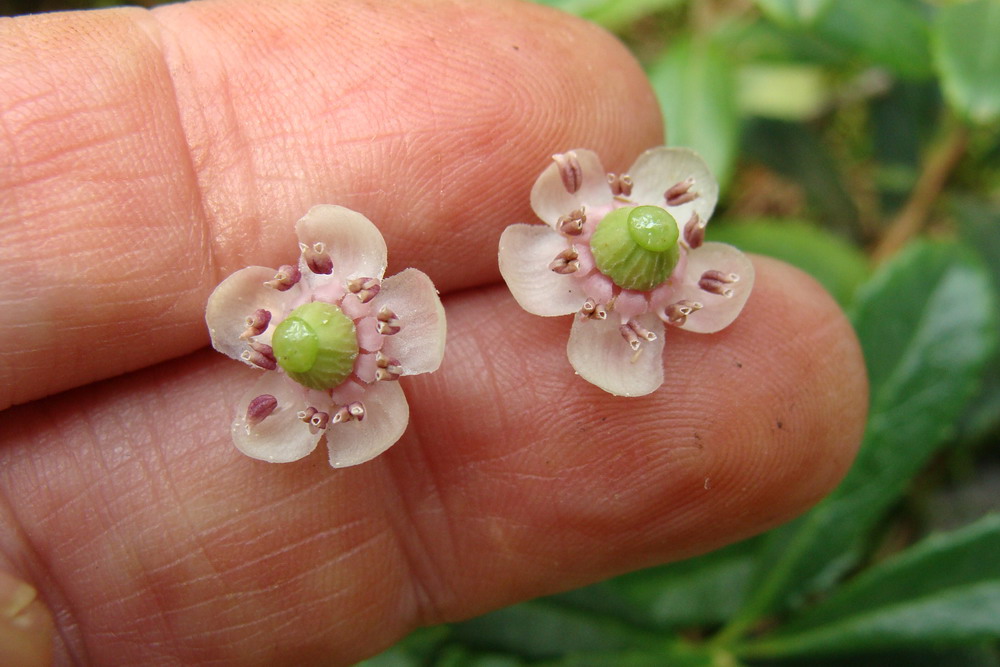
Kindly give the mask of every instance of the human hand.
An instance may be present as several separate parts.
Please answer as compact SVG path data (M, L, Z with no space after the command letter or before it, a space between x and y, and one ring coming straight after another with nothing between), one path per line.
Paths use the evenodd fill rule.
M849 465L863 427L866 393L863 365L851 329L831 299L810 279L782 264L757 257L755 290L740 318L724 332L708 336L668 331L664 387L644 398L616 398L574 376L565 356L566 321L523 313L498 277L496 242L508 223L534 220L527 193L550 154L578 146L594 148L612 171L622 169L643 149L662 143L660 115L640 69L621 46L595 28L543 8L510 2L221 2L33 17L0 21L0 264L3 268L0 407L25 402L0 414L0 567L31 583L54 614L56 660L98 663L349 663L375 653L417 626L464 618L504 605L709 550L788 520L831 490ZM362 466L334 471L320 452L293 464L271 465L239 455L229 437L234 406L255 373L204 347L206 297L223 277L248 264L276 266L294 259L294 221L317 202L343 204L376 221L389 245L390 274L412 265L433 277L448 311L449 343L438 373L402 379L412 409L409 431L391 451ZM40 655L23 632L2 644Z

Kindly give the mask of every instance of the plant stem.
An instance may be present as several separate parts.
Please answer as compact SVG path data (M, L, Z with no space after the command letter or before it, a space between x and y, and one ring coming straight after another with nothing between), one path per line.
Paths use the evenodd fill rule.
M920 231L927 218L934 203L940 195L951 173L965 154L969 136L968 127L963 123L954 120L951 128L937 144L928 157L918 180L908 200L889 226L873 253L874 262L879 263L892 255L901 248Z

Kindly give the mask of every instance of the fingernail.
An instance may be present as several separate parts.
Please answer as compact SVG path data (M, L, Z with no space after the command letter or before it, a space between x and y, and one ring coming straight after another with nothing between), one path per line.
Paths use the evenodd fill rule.
M0 572L0 665L16 665L26 667L39 667L52 664L53 621L50 612L39 598L35 589L25 582L5 572Z

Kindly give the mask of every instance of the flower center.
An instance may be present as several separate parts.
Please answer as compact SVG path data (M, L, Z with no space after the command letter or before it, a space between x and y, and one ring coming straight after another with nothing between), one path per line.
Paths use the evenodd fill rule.
M621 207L606 215L598 225L590 241L591 248L597 269L621 288L640 291L651 290L667 280L679 260L679 228L675 219L664 209L654 206Z
M316 301L300 306L276 327L272 339L273 352L277 362L291 379L309 388L322 390L331 389L341 384L351 373L359 350L355 325L338 307L328 303Z

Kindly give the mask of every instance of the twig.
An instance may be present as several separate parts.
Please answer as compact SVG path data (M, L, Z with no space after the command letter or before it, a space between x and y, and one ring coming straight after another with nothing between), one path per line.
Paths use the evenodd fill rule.
M908 200L891 223L873 253L873 260L878 263L888 258L901 248L920 231L930 213L931 208L941 193L950 175L965 153L969 136L968 126L961 122L955 122L953 126L936 146L926 160L921 174Z

